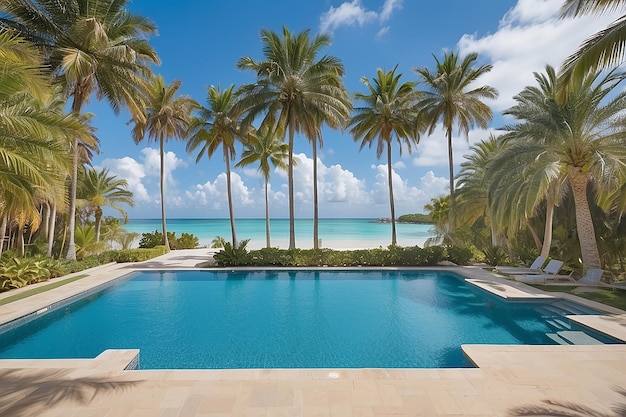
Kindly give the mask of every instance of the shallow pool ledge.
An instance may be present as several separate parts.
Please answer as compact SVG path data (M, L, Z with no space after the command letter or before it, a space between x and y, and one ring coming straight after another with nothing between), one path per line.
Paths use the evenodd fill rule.
M136 349L109 349L104 351L95 358L75 359L0 359L0 369L91 369L106 373L111 372L117 372L127 370L138 370L140 350Z

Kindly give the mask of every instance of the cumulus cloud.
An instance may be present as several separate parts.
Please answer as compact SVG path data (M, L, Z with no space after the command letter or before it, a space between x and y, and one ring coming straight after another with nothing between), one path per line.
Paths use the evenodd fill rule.
M227 178L225 173L220 173L213 181L209 180L203 184L196 184L192 189L185 192L188 202L191 202L197 206L207 206L216 211L225 211L226 216L228 208L227 185ZM233 203L233 207L249 207L257 204L251 192L244 183L240 175L235 172L231 172L231 186Z
M159 191L160 165L159 150L151 148L145 148L141 150L141 158L139 161L131 157L125 157L117 159L106 159L101 162L101 167L109 170L112 174L124 179L128 182L128 188L133 194L133 198L135 202L151 202L158 203L160 200ZM179 207L183 202L179 200L178 194L175 189L176 182L174 179L173 173L177 168L186 166L185 162L177 157L175 153L171 152L164 153L164 175L166 187L170 189L166 192L166 199L168 203Z
M412 165L416 167L437 167L448 166L448 151L447 138L444 130L441 128L436 130L431 136L423 135L420 140L415 152L415 156L412 161ZM469 132L468 138L453 135L453 157L455 165L459 165L465 159L464 156L470 153L469 148L483 140L487 139L491 134L498 135L499 131L495 131L480 129L474 129Z
M559 9L563 2L562 0L519 0L516 5L501 19L498 29L495 33L480 37L475 34L465 34L457 44L461 55L476 51L480 58L493 64L493 70L482 77L479 82L496 88L501 96L494 102L490 104L494 110L501 111L514 104L513 97L526 86L535 84L533 72L543 73L546 63L558 69L564 59L579 47L584 40L610 23L620 16L620 12L584 16L574 19L559 19Z
M393 189L396 212L422 212L424 205L434 198L448 193L448 179L443 177L436 177L432 171L428 171L419 180L418 185L410 185L409 180L401 177L396 171L392 169ZM372 187L371 192L373 201L377 204L384 204L389 205L388 174L386 164L378 164L371 167L375 172L375 182Z
M141 163L130 157L125 157L118 159L106 159L102 161L101 166L94 167L97 169L105 168L109 170L111 174L127 181L129 191L133 192L133 198L135 202L145 202L150 200L148 192L142 181L146 175L144 167Z
M394 10L402 9L402 0L386 0L381 8L380 12L369 10L363 6L360 0L351 0L353 1L343 3L337 7L332 7L320 17L320 32L326 33L332 32L337 28L341 26L357 26L362 27L370 23L377 21L383 23L389 20ZM388 31L388 27L381 29L376 36L381 36Z

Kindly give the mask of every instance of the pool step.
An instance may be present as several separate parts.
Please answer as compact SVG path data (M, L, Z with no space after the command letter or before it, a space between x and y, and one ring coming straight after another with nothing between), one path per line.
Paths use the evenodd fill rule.
M553 340L558 344L563 345L598 345L603 343L581 331L560 331L555 333L546 333L546 336Z

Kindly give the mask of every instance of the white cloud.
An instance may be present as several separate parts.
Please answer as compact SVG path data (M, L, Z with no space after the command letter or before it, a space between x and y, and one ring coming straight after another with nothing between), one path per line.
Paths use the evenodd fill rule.
M179 167L186 167L187 165L185 161L178 158L174 152L169 151L164 153L163 163L164 162L163 172L166 186L174 186L176 183L172 174L175 169ZM146 174L156 177L160 177L160 159L159 150L152 148L145 148L140 151L144 158L144 162L143 164L145 168Z
M351 0L353 1L343 3L336 8L331 6L328 11L322 14L320 18L320 32L325 33L332 32L340 26L353 26L357 25L362 27L369 23L377 21L383 23L389 20L394 10L402 9L402 0L385 0L380 12L368 10L362 5L360 0ZM377 35L379 37L388 31L388 27L380 30Z
M207 206L216 211L224 211L224 215L228 216L227 178L225 173L220 173L213 181L209 180L203 184L196 184L193 189L185 192L187 202L197 206ZM255 206L257 203L253 197L252 193L244 183L239 175L235 172L231 172L231 184L233 204L233 208Z
M440 177L436 177L432 171L428 171L420 178L417 186L410 185L408 180L403 178L396 172L392 168L393 188L394 198L397 214L408 213L423 212L423 206L431 200L432 198L447 194L449 182L447 178ZM372 197L376 204L382 204L389 205L388 173L386 164L372 165L372 169L376 172L375 181L371 190Z
M125 157L117 159L106 159L101 162L102 167L109 169L111 173L127 181L129 190L133 192L133 198L136 203L143 202L151 202L155 204L160 202L159 180L160 178L160 164L159 151L152 148L145 148L141 150L142 160L138 161L131 157ZM166 201L168 205L177 206L181 206L185 203L181 201L175 187L176 183L173 174L176 168L186 166L185 162L177 157L175 153L171 152L164 153L164 175L166 187Z
M127 181L129 190L133 193L133 198L135 202L145 202L150 200L148 192L142 182L143 179L146 175L144 166L131 157L125 157L118 159L107 159L103 160L100 167L95 167L96 169L105 168L109 170L111 174Z
M420 142L416 148L415 155L412 161L412 165L416 167L439 167L448 166L448 149L447 138L444 131L441 127L436 129L433 134L429 136L425 134L420 138ZM453 144L453 157L455 166L457 166L465 160L464 156L470 153L469 148L483 140L487 139L490 134L497 134L497 131L493 131L481 129L470 130L467 140L463 137L453 136L452 140Z
M477 51L480 59L494 64L492 71L480 78L479 83L490 85L499 91L500 97L490 105L497 111L502 111L514 104L513 96L519 93L524 87L535 84L533 72L543 73L547 63L557 69L565 58L579 47L584 40L596 32L604 28L611 22L620 16L619 12L605 14L598 16L587 15L574 19L560 19L558 14L563 0L521 0L501 19L498 30L494 33L481 37L465 34L457 44L461 55Z

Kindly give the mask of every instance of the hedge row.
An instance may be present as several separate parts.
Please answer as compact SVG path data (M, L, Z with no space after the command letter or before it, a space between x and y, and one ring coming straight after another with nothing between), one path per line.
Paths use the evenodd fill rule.
M472 253L470 249L464 248L448 248L437 246L422 248L416 246L412 247L405 247L391 246L386 248L356 250L306 249L297 249L289 250L274 248L267 248L249 251L245 249L233 249L229 247L215 255L215 259L218 266L270 266L293 267L331 266L433 266L447 260L457 264L466 264L471 261Z

